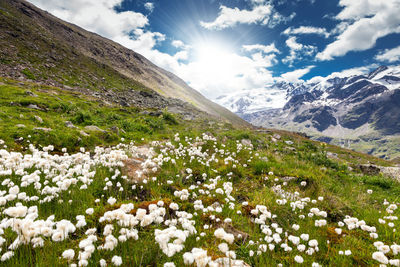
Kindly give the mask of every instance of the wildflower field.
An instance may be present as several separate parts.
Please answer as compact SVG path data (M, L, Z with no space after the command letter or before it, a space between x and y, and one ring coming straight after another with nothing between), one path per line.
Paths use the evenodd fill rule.
M357 164L369 162L387 166L391 163L315 141L290 133L271 131L259 132L206 121L187 122L166 112L157 117L138 115L140 110L122 110L116 107L100 105L96 100L52 93L55 89L16 84L4 80L0 86L2 94L0 118L0 213L0 265L7 266L304 266L400 266L399 202L400 188L398 181L378 175L365 175L356 168ZM78 117L87 118L93 124L103 128L116 124L125 132L93 134L84 137L80 132L88 123ZM25 105L10 104L11 100L30 104L33 100L42 110L29 108ZM51 132L35 129L39 120L35 116L42 118L41 128L52 128ZM77 128L66 128L63 121L72 121ZM69 111L58 112L59 106L69 106ZM36 97L26 93L27 86ZM103 118L113 113L113 120ZM128 120L130 127L123 127Z

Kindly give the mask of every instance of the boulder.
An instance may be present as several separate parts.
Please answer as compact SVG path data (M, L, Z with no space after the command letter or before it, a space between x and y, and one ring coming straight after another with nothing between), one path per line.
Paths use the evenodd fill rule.
M27 108L39 110L43 110L35 104L29 104L27 107Z
M70 121L66 121L65 124L66 127L71 128L78 128Z
M242 145L247 146L252 146L251 140L247 139L242 139L241 142Z
M44 131L45 132L49 132L53 130L51 128L39 127L35 127L34 130Z
M363 174L368 175L378 175L380 172L380 167L376 165L370 164L361 164L357 166L361 171Z
M36 121L40 122L38 123L43 123L43 119L40 117L36 115L34 117Z
M87 125L89 126L85 126L84 129L88 131L95 131L106 132L106 131L102 129L97 126L93 125Z
M89 134L88 134L82 130L80 131L80 135L81 135L85 137L89 136Z
M120 130L117 126L113 126L109 128L110 130L111 131L118 135L120 134Z

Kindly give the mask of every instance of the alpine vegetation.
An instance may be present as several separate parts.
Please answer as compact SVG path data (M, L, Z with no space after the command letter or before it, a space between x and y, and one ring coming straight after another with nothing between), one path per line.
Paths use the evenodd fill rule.
M143 265L178 266L186 265L203 266L234 266L265 265L291 266L296 264L310 266L361 264L382 264L388 266L400 266L400 250L398 228L398 201L376 198L374 206L378 207L374 214L348 209L346 213L332 206L332 195L318 190L313 179L286 177L274 173L269 162L278 160L271 154L261 156L249 139L221 141L209 133L194 137L181 137L178 132L169 140L151 142L144 157L142 147L126 141L111 147L97 147L92 151L81 148L79 152L70 153L64 148L62 153L55 153L52 145L40 148L30 144L26 153L9 151L2 140L4 148L0 150L0 165L1 187L0 195L1 215L0 232L1 262L5 265L26 265L43 264L78 266L98 265L102 266ZM145 158L134 171L126 171L131 159ZM362 198L374 197L375 191L363 189ZM275 165L277 173L282 171Z

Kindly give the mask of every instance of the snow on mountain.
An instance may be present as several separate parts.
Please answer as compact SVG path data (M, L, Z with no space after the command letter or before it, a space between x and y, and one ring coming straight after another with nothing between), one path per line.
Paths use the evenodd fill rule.
M236 92L231 94L218 97L215 102L227 108L231 111L235 113L240 114L252 113L265 110L276 108L282 108L287 101L287 92L276 86L272 86L272 87L247 90Z
M329 76L324 78L321 77L317 82L312 82L308 81L296 83L280 82L262 88L239 91L231 94L218 97L215 102L225 107L231 111L240 115L249 114L272 109L283 108L290 100L294 96L303 94L307 92L312 92L316 93L320 92L317 98L305 101L315 106L319 106L323 105L332 106L336 105L342 101L340 94L350 94L354 91L361 89L369 84L381 85L385 87L389 90L393 90L400 87L400 66L381 66L367 75L355 75L348 77L333 77Z
M353 143L355 148L362 149L361 151L388 158L396 154L400 154L400 146L395 150L392 145L384 145L390 143L389 138L396 138L400 141L400 66L382 66L367 74L355 75L347 77L329 76L295 84L284 82L280 82L264 88L238 92L219 97L216 102L234 112L252 124L259 126L305 132L314 138L336 144ZM371 145L374 141L377 145Z

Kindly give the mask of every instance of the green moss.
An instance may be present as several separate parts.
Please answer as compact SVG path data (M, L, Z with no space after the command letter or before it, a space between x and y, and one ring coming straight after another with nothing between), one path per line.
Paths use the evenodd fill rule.
M20 72L23 74L29 79L34 80L36 79L35 75L28 69L24 69Z

